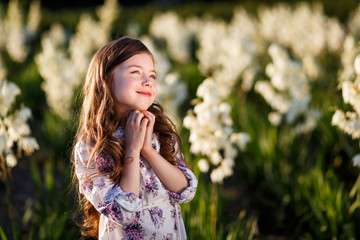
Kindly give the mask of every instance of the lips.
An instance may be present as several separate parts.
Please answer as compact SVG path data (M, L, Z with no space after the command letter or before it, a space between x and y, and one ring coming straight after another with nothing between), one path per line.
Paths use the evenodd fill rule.
M149 92L145 91L135 91L139 94L144 95L150 97L153 95Z

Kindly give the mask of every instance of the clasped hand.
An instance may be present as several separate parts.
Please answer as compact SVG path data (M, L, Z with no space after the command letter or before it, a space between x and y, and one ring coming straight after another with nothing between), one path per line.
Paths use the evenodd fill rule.
M125 127L125 141L126 151L132 152L136 152L145 153L151 149L152 149L152 143L151 145L154 123L155 125L155 116L151 112L147 111L142 111L136 110L131 112L128 116Z

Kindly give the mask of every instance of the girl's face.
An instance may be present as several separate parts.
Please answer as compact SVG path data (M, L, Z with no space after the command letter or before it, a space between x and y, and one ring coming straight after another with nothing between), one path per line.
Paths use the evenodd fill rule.
M120 108L121 113L126 113L133 110L147 110L151 106L155 99L157 92L157 88L155 83L156 77L156 72L155 72L153 59L151 55L147 53L141 53L133 56L116 67L113 74L113 94Z

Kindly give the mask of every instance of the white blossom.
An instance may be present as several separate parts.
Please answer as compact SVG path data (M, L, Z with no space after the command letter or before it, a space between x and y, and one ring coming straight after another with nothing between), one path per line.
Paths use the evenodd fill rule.
M353 156L352 161L353 165L357 167L360 167L360 154L357 154Z
M25 154L29 155L36 150L40 148L36 140L32 137L30 137L31 131L29 126L27 122L32 115L30 109L24 106L17 110L13 111L12 107L14 103L16 95L20 94L20 89L13 83L4 80L0 80L0 107L1 111L0 122L0 151L1 161L6 161L7 167L12 168L17 164L17 160L14 154L13 149L14 144L17 143L17 150L20 154L23 150Z
M356 57L359 53L359 51L356 45L354 37L351 35L347 35L344 42L343 47L343 51L340 56L341 60L342 66L338 73L338 81L341 87L342 82L345 81L351 81L356 77L356 73L354 67L354 62Z
M355 11L354 11L350 13L349 21L348 21L347 25L350 31L356 38L358 41L360 38L360 6L359 4Z
M6 163L7 167L11 168L16 166L17 164L17 160L14 154L11 153L11 154L6 155Z
M231 176L233 172L234 160L237 155L236 145L241 150L245 150L246 146L250 139L250 137L245 133L234 133L232 128L233 122L230 116L231 106L220 97L219 94L216 82L211 78L206 78L199 86L197 90L197 96L203 101L199 101L194 107L193 111L190 111L184 119L184 126L190 130L189 142L191 143L190 151L195 154L201 154L206 157L199 161L198 165L201 171L207 172L211 164L214 168L210 175L212 182L221 183L225 177Z
M204 172L208 172L209 168L209 162L205 159L200 159L198 163L198 168L199 166L200 171Z
M50 31L44 34L41 40L42 48L42 52L37 55L35 59L39 67L40 74L45 80L42 87L45 92L48 104L54 112L64 119L68 119L70 116L74 91L78 88L85 77L86 72L91 59L94 52L104 45L109 41L113 22L116 18L119 11L119 7L116 0L106 0L104 4L96 10L99 20L95 20L86 13L80 16L80 20L77 26L76 33L69 38L60 24L56 23L52 25Z
M33 152L34 150L39 149L39 146L35 138L31 137L22 137L24 138L20 138L18 142L18 146L21 150L22 148L26 154L29 154Z
M20 89L14 83L1 80L0 81L0 111L1 117L5 117L10 109L17 95L20 94Z
M172 58L181 63L185 63L190 60L190 53L191 41L193 37L196 30L189 27L187 27L186 23L174 12L168 12L164 13L155 15L152 20L149 27L149 32L157 38L166 40L167 45L167 49L170 54ZM194 23L193 19L191 23ZM194 25L191 26L194 27Z
M233 90L233 86L243 77L247 79L242 85L244 91L249 91L252 87L253 82L259 66L256 64L255 57L258 52L259 47L256 43L256 29L252 18L246 14L246 12L240 9L236 12L232 21L228 26L224 21L216 20L205 20L201 28L196 35L199 43L199 47L196 53L199 63L199 70L205 75L211 75L217 83L220 97L225 98Z
M297 134L308 132L316 127L317 120L320 116L320 111L309 107L311 97L310 92L309 81L300 60L292 60L285 49L277 44L270 44L268 52L273 61L266 66L266 73L270 78L270 82L266 81L257 81L255 85L255 91L261 94L271 107L284 117L287 123L293 124L299 117L303 117L303 122L299 122L294 128L294 132ZM280 116L272 114L271 118L269 118L270 122L277 126L279 124Z
M37 32L40 24L41 18L41 7L40 0L35 0L30 3L30 4L27 22L26 25L26 34L30 37L34 36Z
M360 119L358 115L356 113L352 112L348 112L344 113L344 112L340 110L336 110L336 111L333 116L332 121L332 125L339 127L342 130L346 133L352 136L353 139L359 139L360 137Z
M23 62L27 56L29 51L27 44L35 35L38 29L41 17L40 5L39 1L32 2L29 9L28 18L26 22L24 20L24 14L20 8L18 0L11 0L8 5L7 14L3 22L1 29L1 34L0 47L5 48L9 54L12 59L18 62Z
M360 56L357 56L355 59L354 64L354 68L357 75L360 75Z
M250 137L247 133L233 133L230 138L231 142L237 144L240 150L245 150L246 148L247 143L250 142L251 138Z
M341 25L337 19L326 17L321 4L315 4L311 6L307 3L303 3L297 4L295 8L292 9L288 4L282 3L277 5L274 7L260 7L258 11L259 23L259 29L260 35L270 42L276 42L289 48L290 48L297 58L301 58L308 55L311 56L317 56L327 49L334 52L338 52L341 48L344 37L344 31Z
M279 126L281 122L282 118L282 115L278 112L270 112L268 115L268 119L271 124L275 126Z

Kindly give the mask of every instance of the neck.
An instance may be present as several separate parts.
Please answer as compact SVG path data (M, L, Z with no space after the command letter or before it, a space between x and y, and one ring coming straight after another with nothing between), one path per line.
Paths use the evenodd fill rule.
M125 127L126 123L127 117L123 116L120 121L119 126L121 127Z

